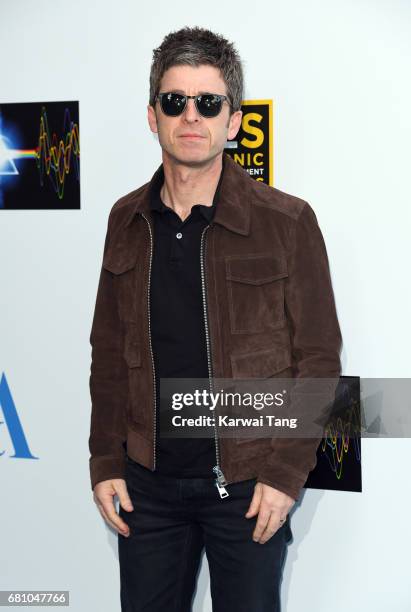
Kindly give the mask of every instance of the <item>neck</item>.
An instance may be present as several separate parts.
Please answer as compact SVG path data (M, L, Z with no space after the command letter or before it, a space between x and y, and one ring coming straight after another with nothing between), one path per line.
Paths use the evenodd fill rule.
M219 180L222 169L222 154L217 156L204 165L196 167L191 167L172 160L163 152L163 161L164 175L165 179L160 194L163 201L166 205L171 207L180 217L183 221L190 214L191 208L194 204L203 204L208 206L212 205L215 193Z

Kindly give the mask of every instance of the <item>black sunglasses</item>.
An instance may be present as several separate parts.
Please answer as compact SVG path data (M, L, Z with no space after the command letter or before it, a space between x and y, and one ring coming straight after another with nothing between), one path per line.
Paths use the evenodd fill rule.
M162 110L167 116L178 116L183 113L187 105L188 99L194 99L195 105L198 112L201 115L208 118L217 116L221 112L223 101L228 100L227 96L217 94L207 93L194 96L188 96L183 94L172 92L164 92L156 95L155 99L159 99Z

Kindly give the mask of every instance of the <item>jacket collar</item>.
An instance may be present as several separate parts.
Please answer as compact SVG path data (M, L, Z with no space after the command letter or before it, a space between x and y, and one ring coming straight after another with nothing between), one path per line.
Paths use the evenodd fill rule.
M212 223L217 223L234 232L244 235L248 235L250 231L251 185L252 178L224 151L224 159L222 175L220 182L218 203ZM157 184L164 172L162 163L154 174L151 180L133 195L130 204L130 211L125 221L125 227L131 224L136 214L151 213L151 195L153 187Z

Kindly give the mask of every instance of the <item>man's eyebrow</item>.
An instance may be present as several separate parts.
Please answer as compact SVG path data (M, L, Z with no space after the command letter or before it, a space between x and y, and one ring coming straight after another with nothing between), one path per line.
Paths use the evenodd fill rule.
M183 90L174 88L170 88L168 91L170 92L177 93L184 95L188 95ZM210 90L201 90L195 95L202 95L212 93Z

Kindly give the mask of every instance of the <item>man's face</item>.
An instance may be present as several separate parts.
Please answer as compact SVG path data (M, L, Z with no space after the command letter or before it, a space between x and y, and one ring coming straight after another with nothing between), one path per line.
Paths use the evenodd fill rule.
M148 105L148 120L151 131L158 134L159 141L165 155L177 162L191 166L200 166L214 158L223 151L227 140L235 137L241 125L242 111L237 111L230 116L230 107L227 100L223 103L221 111L216 117L206 118L199 114L195 106L193 99L189 99L183 113L176 117L164 115L158 99L153 107ZM163 75L160 86L160 92L176 92L188 95L197 95L201 93L209 93L227 95L226 86L218 68L208 65L203 65L196 67L184 65L170 67Z

